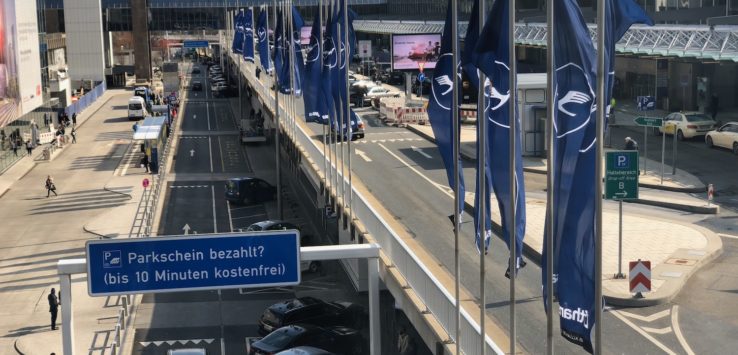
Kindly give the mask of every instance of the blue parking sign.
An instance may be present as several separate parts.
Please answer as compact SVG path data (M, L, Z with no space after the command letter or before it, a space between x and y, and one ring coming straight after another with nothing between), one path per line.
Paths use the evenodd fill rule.
M655 110L655 97L651 96L638 96L637 99L637 104L638 110L643 111L651 110Z

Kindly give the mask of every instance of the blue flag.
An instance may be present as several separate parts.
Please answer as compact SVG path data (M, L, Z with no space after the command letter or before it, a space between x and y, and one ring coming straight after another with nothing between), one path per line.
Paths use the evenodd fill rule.
M320 83L322 72L322 61L321 54L322 50L320 40L321 25L316 17L313 22L310 40L308 47L307 54L305 72L305 88L303 98L305 118L307 122L320 122L322 115L319 100L322 97L321 92Z
M564 338L583 347L587 352L592 352L591 332L595 324L595 200L595 173L596 152L595 145L595 52L588 29L575 0L554 1L554 75L555 91L553 119L553 164L549 168L554 175L553 198L553 236L545 234L542 265L543 280L547 279L546 256L546 238L553 238L554 291L558 298L561 334ZM547 295L546 282L543 282L544 307Z
M244 23L243 25L244 17L244 12L242 8L234 17L234 29L235 31L232 46L232 52L240 54L242 53L244 37Z
M243 22L244 37L243 46L243 56L246 61L254 62L254 41L253 18L253 8L249 7L246 11Z
M294 50L294 58L290 59L291 68L294 72L295 83L293 83L291 91L298 96L302 95L302 88L305 71L305 65L300 42L300 35L301 29L304 25L304 22L296 7L292 5L292 43Z
M334 71L337 70L338 62L338 54L336 50L336 46L332 36L333 30L333 26L332 15L329 10L327 15L326 26L329 29L324 33L323 42L323 64L321 76L321 95L325 101L324 114L322 118L322 123L331 127L335 127L336 107L334 96L333 84L332 80Z
M479 88L479 78L477 72L477 68L474 62L476 54L475 51L479 35L479 23L478 19L479 5L479 0L474 0L474 1L464 41L464 49L461 56L461 64L464 71L467 75L473 88Z
M616 44L633 24L637 23L646 24L650 26L654 24L652 20L636 2L632 0L613 0L605 2L606 6L605 27L605 68L607 68L607 78L605 86L607 107L606 111L608 118L611 110L610 103L614 82L614 70L615 48ZM604 127L608 127L606 123Z
M516 112L516 149L514 158L516 166L515 177L516 192L515 203L511 202L512 184L510 180L510 123L509 119L511 107L510 103L511 91L509 79L509 50L515 44L509 43L509 21L508 16L509 0L497 0L493 5L481 35L486 40L477 42L475 64L488 78L485 82L485 106L484 115L487 119L487 163L490 167L492 186L496 196L501 216L503 236L509 247L511 230L515 228L517 265L521 260L526 217L524 181L523 177L521 126L519 116ZM515 220L511 220L513 208L515 208Z
M274 60L276 80L278 89L281 93L286 94L290 92L290 63L288 50L289 42L284 36L290 32L285 30L284 22L284 15L282 9L277 9L277 22L275 30Z
M268 29L268 15L266 7L261 7L257 24L257 29L258 49L260 60L261 65L265 71L270 72L271 70L269 50Z
M441 54L434 71L431 90L432 98L429 102L428 111L429 120L431 125L439 152L443 160L450 186L454 188L454 175L453 134L454 125L460 125L460 122L453 122L452 106L454 90L452 76L453 66L459 63L453 63L452 52L452 40L451 29L452 25L451 10L451 1L449 0L446 20L441 40ZM458 176L460 186L459 195L460 210L463 211L465 191L462 165L459 159Z
M348 23L348 29L344 28L344 13L343 8L345 0L342 0L337 3L337 8L330 23L329 36L332 40L336 54L336 65L331 67L332 91L332 97L337 116L341 119L340 128L338 123L334 122L334 128L337 132L341 128L345 137L351 137L351 132L354 128L350 123L353 116L352 111L347 108L348 97L346 91L348 76L348 67L346 59L346 50L349 49L349 58L355 50L354 46L355 36L353 28L353 21L355 17L355 13L349 10Z

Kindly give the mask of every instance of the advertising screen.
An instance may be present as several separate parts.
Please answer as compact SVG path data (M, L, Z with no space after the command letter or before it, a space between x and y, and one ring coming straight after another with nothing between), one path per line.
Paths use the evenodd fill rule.
M392 35L392 64L393 70L419 70L421 66L425 69L434 69L440 55L440 50L441 34L402 34L402 35Z
M43 103L42 91L36 6L36 1L14 0L0 0L0 44L0 128L24 114L32 111Z

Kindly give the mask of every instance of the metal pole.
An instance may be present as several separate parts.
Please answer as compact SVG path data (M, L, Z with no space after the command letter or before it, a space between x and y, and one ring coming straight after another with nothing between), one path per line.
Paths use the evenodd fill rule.
M380 309L379 294L379 265L378 258L368 258L368 275L369 301L370 317L369 315L370 328L370 355L379 355L381 352L381 334L379 310Z
M553 313L553 299L554 295L553 288L554 228L553 224L554 208L554 169L553 146L554 137L553 126L553 117L555 110L554 100L556 93L553 73L555 72L554 61L554 6L553 1L546 1L547 27L547 45L546 66L548 74L547 77L547 118L546 123L547 143L547 202L546 225L547 230L545 234L549 237L545 240L547 252L546 259L546 263L547 273L545 282L547 286L546 305L547 312L546 355L553 355L554 351L553 336L554 332Z
M275 123L275 145L276 167L277 202L277 210L279 219L283 218L281 175L280 133L281 128L279 102L279 95L276 67L274 71L275 74L273 78L274 83L275 107L274 105ZM276 27L277 21L276 17L277 9L277 0L274 0L275 11L273 11L273 18ZM278 51L276 37L277 35L276 30L274 34L275 38L275 43L274 47L276 53L277 49Z
M454 216L453 220L454 226L454 263L455 285L456 315L455 323L456 337L456 355L461 354L461 333L460 328L461 320L460 309L460 261L459 248L460 212L460 208L461 196L459 196L460 189L459 166L460 138L458 111L458 65L458 24L458 0L451 0L452 8L452 26L451 30L452 42L452 74L453 82L452 103L451 107L452 111L453 168L454 184L453 188L454 194ZM484 330L482 329L479 336L483 336ZM484 304L480 304L480 307L484 308ZM405 83L410 83L408 78Z
M288 0L286 3L287 7L286 11L288 12L289 25L288 30L289 36L287 37L288 41L288 54L290 57L289 64L290 62L290 84L289 107L290 111L289 120L289 129L291 133L291 140L290 147L291 149L290 162L294 164L295 133L295 117L296 113L295 108L295 104L297 92L295 72L296 58L294 47L294 26L292 10L292 0Z
M346 198L345 194L346 190L345 181L345 151L343 143L344 143L344 124L345 116L344 107L345 103L339 102L337 106L338 130L338 144L340 148L340 166L341 172L340 177L341 199L342 212L340 217L343 221L344 226L345 224L344 212L346 208ZM339 70L342 70L341 65L340 51L343 43L345 51L345 46L341 34L343 30L343 25L339 21L338 26L339 30L338 33L339 37L336 42L338 47L336 51L338 57L337 62L338 62ZM340 7L340 2L336 4ZM344 67L348 64L344 62ZM341 12L339 10L335 12Z
M239 55L239 61L237 73L238 79L238 83L239 105L239 123L241 122L240 120L243 119L243 99L242 95L241 66L241 62L243 55Z
M643 161L644 159L643 166L644 166L643 173L645 176L647 173L647 159L648 143L648 139L647 141L648 136L647 132L649 127L645 126L644 127L644 150Z
M63 355L70 355L74 354L75 346L74 325L74 321L72 309L71 274L59 274L60 284L59 296L61 300L61 309L62 313L61 318L62 322L63 346Z
M340 107L340 102L334 102L334 112L330 112L335 115L333 118L333 124L331 125L332 135L331 139L333 142L334 180L335 197L333 200L333 206L336 213L338 212L338 203L340 196L340 191L338 171L339 167L339 155L338 151L339 147L338 140L338 135L339 111L341 111L336 108ZM331 19L335 21L334 0L329 0L326 10L331 14ZM340 51L340 45L336 38L331 38L334 46L334 50L337 51L337 58L336 65L340 65L339 57ZM327 28L330 24L326 24ZM337 231L339 230L337 226Z
M672 175L676 175L677 157L677 141L678 141L677 137L677 133L678 131L676 125L674 125L673 143L672 162Z
M347 115L346 120L348 136L347 149L348 147L348 156L347 160L348 166L348 176L349 180L348 184L349 190L348 206L349 212L349 230L352 230L351 224L353 221L352 198L353 200L352 169L351 163L352 151L352 145L351 143L353 135L352 130L350 102L350 91L348 75L349 69L351 47L355 44L350 43L349 28L348 0L343 0L344 25L345 51L344 57L345 65L345 70L342 74L345 79L345 92L346 102L344 103L346 107L345 114ZM353 234L351 234L351 238L353 238Z
M510 354L516 354L516 282L518 261L516 239L516 231L517 187L516 162L517 122L516 112L517 108L516 93L517 95L516 85L517 73L516 68L515 35L515 9L516 0L509 0L508 19L508 39L510 46L508 55L509 67L509 139L509 157L510 203L511 209L508 222L510 259L509 260L510 278Z
M663 122L662 125L662 145L661 166L661 184L663 185L664 178L665 164L665 140L666 135L663 128Z
M602 262L602 197L603 193L602 180L603 129L603 125L605 116L605 80L606 76L605 67L605 42L604 37L606 1L614 1L612 0L599 0L597 10L597 29L598 33L597 42L597 102L596 123L595 180L595 192L594 196L595 200L595 293L595 335L594 354L598 355L602 354Z
M484 86L486 79L484 73L478 71L479 81L477 107L477 117L482 119L477 119L477 137L478 143L477 180L481 183L477 186L479 197L480 195L478 209L482 212L481 222L480 233L479 259L480 265L480 327L481 331L480 342L481 355L484 355L486 350L486 340L485 336L486 322L486 246L487 228L486 223L488 206L486 206L486 197L490 193L487 190L486 161L487 163L487 131L485 105ZM485 23L485 15L486 13L484 0L478 0L478 33L481 37L482 30ZM422 93L422 81L419 86Z
M327 147L326 126L323 121L324 121L323 112L319 112L319 119L321 120L323 145L323 164L324 172L323 176L324 180L324 188L322 192L324 193L324 202L327 204L330 194L330 181L328 173L328 166ZM319 22L319 41L318 43L321 74L324 69L323 52L324 48L323 43L323 0L319 0L318 5L318 17L317 21Z
M622 246L623 224L623 212L622 208L623 205L622 200L618 200L619 204L619 232L618 255L619 255L618 262L618 272L615 276L616 279L621 279L625 278L622 272Z

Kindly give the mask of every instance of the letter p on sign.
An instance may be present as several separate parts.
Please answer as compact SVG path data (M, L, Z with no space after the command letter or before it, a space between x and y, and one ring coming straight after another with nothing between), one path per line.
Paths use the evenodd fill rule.
M618 155L616 161L616 167L619 168L628 168L629 164L627 155Z

